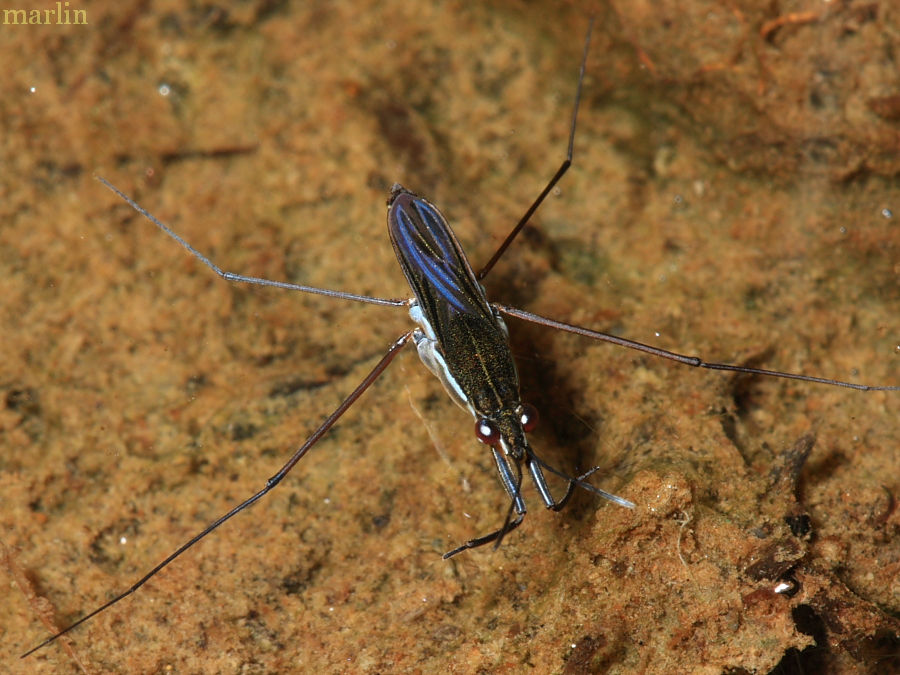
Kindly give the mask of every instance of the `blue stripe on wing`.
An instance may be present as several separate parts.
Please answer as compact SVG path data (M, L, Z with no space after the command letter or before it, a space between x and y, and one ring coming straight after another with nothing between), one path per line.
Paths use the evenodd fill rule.
M424 275L436 293L444 297L453 308L462 313L473 312L481 314L484 310L480 289L455 244L452 234L443 218L429 203L414 197L409 203L414 210L414 214L398 203L395 207L397 244L410 264Z

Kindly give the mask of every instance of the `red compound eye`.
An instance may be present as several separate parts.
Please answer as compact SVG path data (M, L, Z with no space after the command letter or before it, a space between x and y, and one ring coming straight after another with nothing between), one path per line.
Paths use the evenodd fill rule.
M500 431L494 422L485 418L483 418L476 421L475 428L475 434L479 441L490 446L496 446L500 441Z
M520 422L525 432L532 432L537 426L539 418L539 413L535 407L526 403L521 406L520 411Z

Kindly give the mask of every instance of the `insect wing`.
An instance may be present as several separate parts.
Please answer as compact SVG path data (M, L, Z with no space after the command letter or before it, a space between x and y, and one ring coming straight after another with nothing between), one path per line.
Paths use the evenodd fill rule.
M396 191L391 202L388 221L390 234L394 249L406 277L424 313L433 321L437 319L441 305L449 308L458 313L480 315L490 320L493 316L483 290L477 281L469 263L447 221L431 203L404 190Z

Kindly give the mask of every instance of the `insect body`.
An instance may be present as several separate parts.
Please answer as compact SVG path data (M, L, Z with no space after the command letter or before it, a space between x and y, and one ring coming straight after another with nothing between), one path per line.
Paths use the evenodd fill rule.
M508 330L498 310L490 305L458 241L441 213L429 202L395 184L389 203L388 226L395 253L416 298L410 302L410 317L421 327L412 333L421 361L441 380L450 397L474 416L476 437L490 447L502 482L517 516L497 531L473 540L446 554L447 558L463 550L497 540L522 522L526 509L521 493L521 464L525 465L545 505L552 510L559 510L565 506L578 480L570 478L566 493L558 502L553 496L543 474L540 461L529 446L525 434L536 426L538 413L532 406L521 402L518 375L508 344ZM598 490L602 495L624 506L633 507L631 502Z
M431 203L399 186L393 187L389 201L388 226L393 247L415 298L409 299L387 299L258 278L225 271L103 177L97 179L219 276L228 281L270 286L364 303L406 307L418 327L398 337L370 372L258 491L198 532L125 590L23 655L29 655L135 592L162 569L218 527L265 496L274 489L382 373L411 339L415 344L421 360L438 377L453 400L474 415L476 437L489 447L510 502L507 518L499 529L468 541L443 556L449 557L467 549L499 541L522 522L527 510L521 492L523 465L548 509L561 510L577 485L624 507L633 507L632 502L594 487L584 480L592 471L575 478L544 463L529 445L525 434L535 427L538 412L521 400L518 376L509 347L507 329L501 314L701 368L791 379L862 390L900 390L899 386L869 386L817 377L706 361L698 357L679 354L609 334L569 324L498 303L489 303L481 283L572 163L576 120L590 36L588 31L571 122L566 159L484 267L476 275L444 217ZM543 472L549 471L568 481L567 491L559 500L552 495Z

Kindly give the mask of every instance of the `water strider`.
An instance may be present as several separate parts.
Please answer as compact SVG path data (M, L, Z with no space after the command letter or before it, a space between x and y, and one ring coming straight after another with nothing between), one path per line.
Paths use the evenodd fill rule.
M277 485L385 370L404 346L412 340L423 363L439 378L452 400L473 414L476 439L488 446L509 500L507 515L498 529L470 540L443 555L446 559L467 549L494 542L495 546L523 521L527 509L521 492L523 477L527 472L545 506L554 511L564 507L576 487L581 487L624 507L633 508L634 503L595 487L586 481L592 471L575 478L543 462L529 444L526 436L537 424L537 411L521 399L518 375L509 347L505 315L633 349L699 368L778 377L861 390L899 390L899 386L870 386L805 375L711 362L562 322L488 300L481 283L572 163L577 117L590 38L589 29L580 68L565 160L488 262L475 273L445 218L433 204L397 184L392 188L388 204L388 230L395 253L414 296L410 299L384 299L246 276L225 271L104 178L97 179L224 280L283 288L371 304L406 307L416 327L396 338L374 368L259 491L224 514L169 555L126 590L27 652L26 657L133 593L168 564L230 518L262 498ZM554 497L545 478L545 470L568 480L565 495Z

